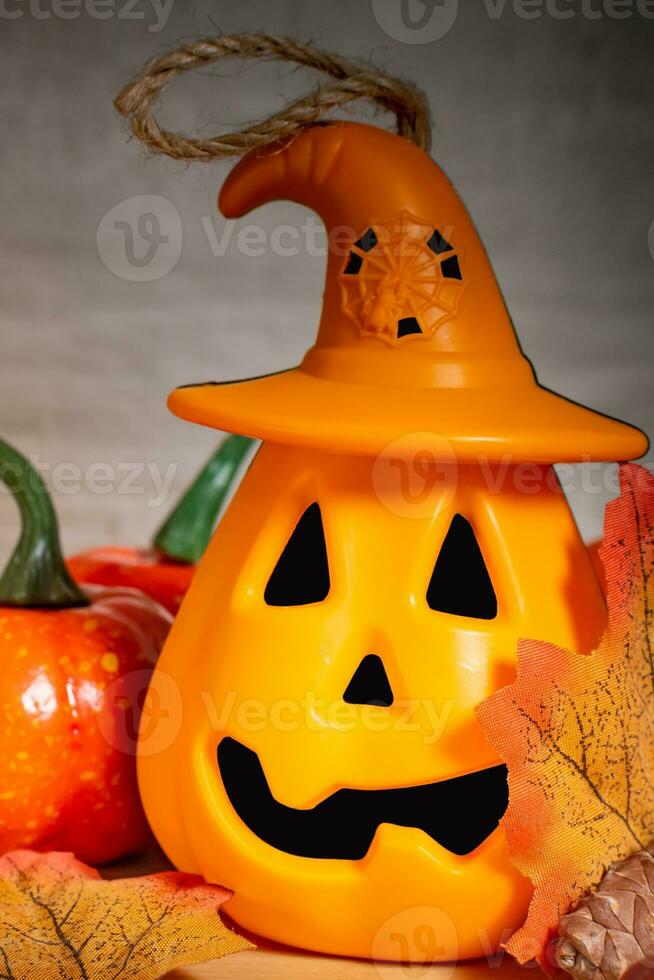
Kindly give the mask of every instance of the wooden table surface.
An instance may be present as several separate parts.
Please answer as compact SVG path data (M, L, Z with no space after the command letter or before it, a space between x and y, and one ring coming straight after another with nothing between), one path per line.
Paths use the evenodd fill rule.
M459 965L447 964L425 966L369 962L317 955L276 945L254 936L249 936L257 948L251 951L241 952L208 963L176 970L166 975L165 980L244 980L296 980L307 977L329 980L454 980L536 980L543 975L538 971L518 967L508 955L490 965L484 961L470 962ZM170 866L162 852L154 851L135 860L116 864L103 870L103 876L110 878L132 877L169 869Z
M257 950L238 953L213 962L174 971L167 975L166 980L186 978L190 980L266 980L297 980L310 977L319 980L427 980L491 980L495 978L519 980L529 980L543 975L539 971L526 970L509 961L508 956L502 965L493 967L484 962L456 965L448 964L431 966L376 963L318 956L298 951L279 948L262 942Z

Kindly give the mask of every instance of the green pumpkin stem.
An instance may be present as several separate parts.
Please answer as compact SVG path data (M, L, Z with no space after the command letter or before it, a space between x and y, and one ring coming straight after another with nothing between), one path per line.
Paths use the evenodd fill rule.
M57 519L49 493L40 475L28 460L4 441L0 439L0 478L9 489L20 510L22 526L20 537L0 579L0 606L63 609L88 605L90 600L73 581L68 572L61 552Z
M233 483L240 465L253 444L253 440L244 436L230 435L218 448L156 534L154 541L155 548L169 558L189 564L196 564L204 553L211 537L217 516Z

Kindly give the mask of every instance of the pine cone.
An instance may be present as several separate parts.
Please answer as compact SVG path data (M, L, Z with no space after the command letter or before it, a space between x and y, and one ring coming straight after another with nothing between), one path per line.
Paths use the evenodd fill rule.
M596 891L584 897L575 910L561 919L556 950L557 965L578 980L643 980L654 976L654 841L647 849L640 851L609 868Z

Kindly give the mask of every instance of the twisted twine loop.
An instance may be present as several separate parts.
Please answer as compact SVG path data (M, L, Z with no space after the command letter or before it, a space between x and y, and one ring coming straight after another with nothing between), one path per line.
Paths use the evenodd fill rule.
M199 39L151 61L139 75L121 90L114 103L118 112L130 121L132 133L154 153L162 153L180 161L209 160L240 155L280 140L292 138L308 127L319 123L326 113L358 99L368 99L396 116L398 133L428 152L431 144L431 128L429 108L424 94L411 83L388 75L370 65L354 62L291 39L254 33ZM318 85L310 92L262 120L237 132L206 138L195 138L163 129L153 115L152 108L164 87L180 73L208 66L221 59L233 57L288 61L318 71L336 80Z

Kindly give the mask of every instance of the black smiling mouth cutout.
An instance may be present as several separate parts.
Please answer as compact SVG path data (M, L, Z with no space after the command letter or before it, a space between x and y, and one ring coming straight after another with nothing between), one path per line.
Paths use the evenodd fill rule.
M434 783L403 788L371 790L340 789L310 809L294 809L278 802L273 796L257 754L231 737L225 737L218 746L217 755L220 772L229 801L240 819L262 841L286 853L307 858L360 860L366 856L379 825L385 823L421 829L445 849L460 856L471 853L495 830L508 805L507 767L502 765Z

